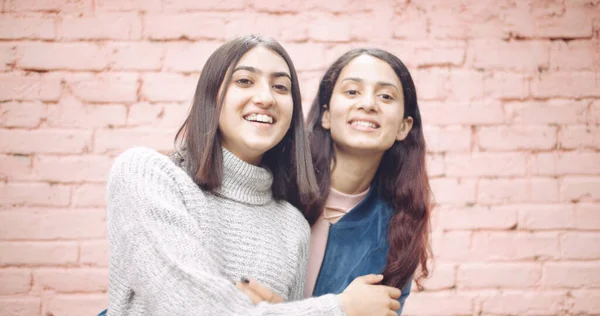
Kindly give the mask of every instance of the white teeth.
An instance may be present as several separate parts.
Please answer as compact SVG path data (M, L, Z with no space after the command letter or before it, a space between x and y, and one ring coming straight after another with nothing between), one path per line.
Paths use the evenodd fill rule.
M362 121L354 121L353 120L352 125L358 126L367 127L375 129L378 127L373 123L371 122Z
M253 113L246 116L245 119L248 121L252 121L271 124L273 123L273 117L267 115L261 114L257 114Z

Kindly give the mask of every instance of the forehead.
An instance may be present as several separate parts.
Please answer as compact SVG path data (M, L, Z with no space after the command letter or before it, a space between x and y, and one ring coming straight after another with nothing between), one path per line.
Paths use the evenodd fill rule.
M393 69L388 63L380 59L367 54L363 54L350 61L342 70L338 79L339 81L349 77L362 79L363 81L371 83L380 82L386 82L394 84L400 89L401 85L400 81Z
M256 68L264 72L270 73L275 72L284 72L289 74L290 72L286 62L282 57L273 51L263 46L256 46L248 51L241 57L236 66L247 66Z

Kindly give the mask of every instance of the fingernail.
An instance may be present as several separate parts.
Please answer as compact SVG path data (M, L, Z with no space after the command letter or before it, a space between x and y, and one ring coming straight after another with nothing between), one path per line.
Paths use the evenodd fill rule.
M249 279L243 276L242 276L240 280L242 283L248 284L250 282Z

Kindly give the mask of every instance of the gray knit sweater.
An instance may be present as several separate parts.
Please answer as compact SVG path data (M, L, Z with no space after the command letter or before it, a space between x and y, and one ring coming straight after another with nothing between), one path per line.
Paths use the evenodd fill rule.
M307 223L299 211L287 202L278 202L273 199L271 190L272 174L267 170L244 162L224 149L223 184L216 195L202 191L179 165L167 157L149 149L133 148L125 152L117 158L111 170L108 182L108 234L110 245L109 315L343 315L338 298L333 294L302 300L310 231ZM246 295L233 285L242 276L258 280L283 298L287 303L276 304L262 303L254 306Z

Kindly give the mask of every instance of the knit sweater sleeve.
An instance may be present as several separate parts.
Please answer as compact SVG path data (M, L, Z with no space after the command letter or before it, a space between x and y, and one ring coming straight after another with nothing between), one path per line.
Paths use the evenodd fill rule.
M111 170L108 183L108 222L111 247L111 260L119 261L123 273L117 279L127 283L133 292L136 300L143 302L146 315L335 315L343 315L338 299L333 295L293 302L277 304L262 303L254 306L246 295L237 289L231 280L226 279L219 271L218 265L205 249L199 236L199 225L186 208L175 177L176 167L169 159L148 149L133 149L127 151L116 160ZM123 310L122 306L111 306L120 302L109 302L109 309Z
M296 274L292 285L289 299L292 301L300 300L304 298L304 288L305 284L307 267L310 237L310 229L308 229L303 237L303 242L299 250L299 255L298 266L296 269Z

